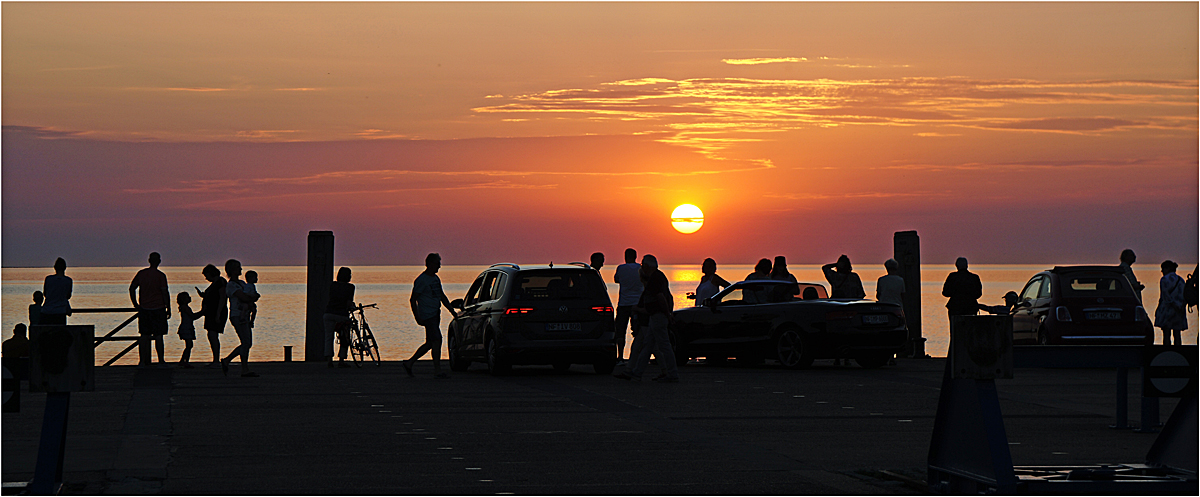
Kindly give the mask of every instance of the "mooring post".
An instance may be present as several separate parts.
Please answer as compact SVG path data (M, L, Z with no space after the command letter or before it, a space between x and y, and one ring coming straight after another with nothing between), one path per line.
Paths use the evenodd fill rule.
M922 335L921 304L921 283L920 250L919 236L916 231L904 231L894 233L894 258L899 264L899 272L905 283L904 310L908 331L909 342L912 346L911 351L901 352L905 356L920 358L925 357L924 339Z
M332 231L310 231L308 237L307 293L306 312L306 328L304 352L304 362L318 362L324 359L324 339L323 316L329 297L329 286L333 280L334 236Z

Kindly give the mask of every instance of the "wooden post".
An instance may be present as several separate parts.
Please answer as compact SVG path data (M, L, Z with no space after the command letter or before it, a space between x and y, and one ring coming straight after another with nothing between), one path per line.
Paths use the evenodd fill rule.
M901 353L905 356L920 358L925 358L924 338L922 337L920 244L918 235L916 231L904 231L894 233L894 258L899 264L899 272L905 283L904 309L909 335L909 339L912 346L912 351Z
M324 340L323 315L328 304L330 284L333 280L334 236L332 231L310 231L308 237L308 248L306 322L304 362L318 362L324 360Z

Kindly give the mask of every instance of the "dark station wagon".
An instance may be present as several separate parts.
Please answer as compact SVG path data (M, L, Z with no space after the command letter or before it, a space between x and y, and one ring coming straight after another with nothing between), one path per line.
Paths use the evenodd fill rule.
M461 310L447 329L447 345L451 370L466 371L471 362L484 362L493 375L508 373L513 365L551 365L560 370L569 369L572 364L591 364L597 373L610 374L615 366L617 353L614 341L614 312L606 287L598 272L583 263L527 267L509 263L493 264L478 276L463 299L456 299L450 306Z
M1120 266L1058 266L1052 269L1035 274L1020 292L1018 302L1012 311L1013 323L1013 342L1017 344L1047 344L1130 345L1153 344L1154 336L1151 322Z
M798 283L770 280L753 280L735 283L699 305L674 311L673 327L677 361L681 364L694 357L722 360L732 356L751 363L767 359L777 360L787 368L804 368L821 358L853 358L864 368L882 367L907 341L906 323L900 306L860 299L828 299L824 286L814 283Z

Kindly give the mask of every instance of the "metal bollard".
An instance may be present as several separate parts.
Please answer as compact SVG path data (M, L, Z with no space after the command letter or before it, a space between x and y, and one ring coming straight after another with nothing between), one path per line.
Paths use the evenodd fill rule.
M284 362L292 362L292 346L284 346Z

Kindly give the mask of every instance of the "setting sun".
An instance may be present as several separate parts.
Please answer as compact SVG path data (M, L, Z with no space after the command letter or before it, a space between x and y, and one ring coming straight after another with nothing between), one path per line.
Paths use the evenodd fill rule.
M672 226L681 233L687 234L694 233L702 227L704 219L702 211L696 206L689 204L684 204L675 208L671 215Z

